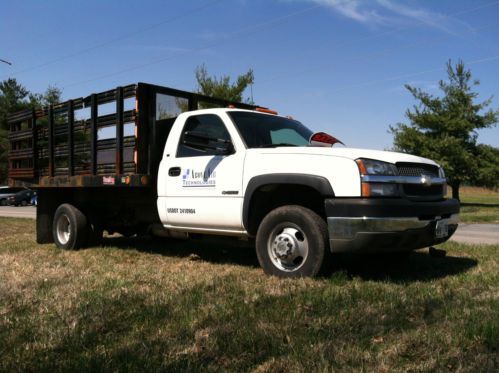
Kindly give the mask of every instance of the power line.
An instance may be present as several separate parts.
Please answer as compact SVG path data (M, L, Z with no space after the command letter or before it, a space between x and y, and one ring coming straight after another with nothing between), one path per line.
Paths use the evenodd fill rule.
M408 26L400 27L386 31L372 35L350 40L345 42L341 42L328 45L327 48L349 46L355 43L370 40L389 35L410 29L416 27L413 25ZM439 19L444 19L470 13L499 3L499 0L497 0L482 5L470 8L465 9L445 15L442 15ZM258 84L266 83L272 81L281 79L286 77L290 75L300 75L303 73L319 70L332 66L328 64L314 67L304 70L290 74L283 75L276 77L270 78L260 82ZM469 32L481 30L483 28L477 28L473 29L466 30ZM490 26L486 26L485 28Z
M114 43L151 30L167 23L173 22L199 12L215 4L226 0L212 0L199 7L187 11L162 21L136 30L132 32L126 33L109 40L105 41L66 55L61 56L43 63L22 69L15 72L9 75L17 75L53 64L65 60L69 59Z
M406 43L401 46L394 48L389 48L371 53L344 60L343 62L356 62L368 58L371 60L375 57L383 57L391 53L401 50L414 47L422 44L426 46L451 38L453 35L448 35L435 39L433 38L420 40L412 43ZM306 69L285 74L264 80L257 84L264 84L278 80L287 79L290 77L294 77L317 71L333 68L335 63L331 64L327 64L313 67ZM480 27L468 29L468 32L475 32L490 28L499 26L499 22L495 22L495 23Z
M323 6L318 4L293 13L292 13L251 26L241 29L238 31L231 34L222 42L214 43L210 45L171 55L142 64L133 66L114 72L98 76L94 78L84 80L68 84L64 88L75 86L99 80L118 75L152 65L170 60L193 52L197 52L216 47L231 39L233 39L239 35L248 36L257 32L261 29L283 21L289 18L298 16L316 9ZM452 13L442 17L445 18L465 14L499 3L499 0L497 0L486 4ZM411 26L399 28L371 36L345 43L341 43L343 46L356 41L367 40L373 38L390 34L411 28ZM335 5L347 4L353 0L346 0Z
M391 77L383 79L374 80L362 83L340 87L331 91L332 93L342 91L353 88L358 88L377 84L392 81L409 78L435 72L443 71L445 69L441 67L440 68L436 68L417 72L401 75ZM499 54L494 56L487 57L485 58L477 59L465 62L466 65L472 65L499 60Z
M7 63L5 64L12 65L12 63L3 59L0 59L0 62Z
M207 45L171 55L145 63L129 67L125 69L107 74L102 75L97 77L65 85L63 89L70 87L87 83L118 75L152 65L176 58L194 52L198 52L221 45L239 36L247 37L271 26L296 16L301 15L321 7L321 5L313 5L315 6L308 7L299 11L291 13L262 22L255 25L243 28L225 37L223 41ZM343 2L344 3L353 1L352 0L348 0Z
M191 49L191 50L151 61L147 63L133 66L122 70L82 81L69 84L63 88L82 84L106 78L166 61L190 53L215 47L242 34L249 36L248 32L255 33L266 27L283 21L289 18L297 16L318 8L323 6L317 3L317 5L267 21L251 26L242 29L227 36L223 42L215 43L198 48ZM187 16L223 0L214 0L204 5L161 22L118 37L110 40L79 51L41 64L33 67L18 71L14 75L34 69L42 67L67 59L74 57L87 52L110 44L148 30L153 29L161 25ZM444 16L444 18L464 14L490 6L499 3L499 0ZM401 31L410 28L411 26L400 28L351 41L349 43L370 39ZM334 5L339 5L351 2L352 0L345 0Z

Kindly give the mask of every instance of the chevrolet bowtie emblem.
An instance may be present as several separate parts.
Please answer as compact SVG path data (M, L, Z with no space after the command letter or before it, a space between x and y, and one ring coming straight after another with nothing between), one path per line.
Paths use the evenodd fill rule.
M423 184L425 186L430 186L432 185L432 181L431 176L422 174L424 175L421 175L421 184Z

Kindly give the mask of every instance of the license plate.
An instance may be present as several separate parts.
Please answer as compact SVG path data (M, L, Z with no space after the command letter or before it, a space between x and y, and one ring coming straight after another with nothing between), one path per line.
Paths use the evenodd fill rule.
M443 238L448 236L448 222L445 220L439 220L441 221L437 221L435 233L435 237L438 238Z

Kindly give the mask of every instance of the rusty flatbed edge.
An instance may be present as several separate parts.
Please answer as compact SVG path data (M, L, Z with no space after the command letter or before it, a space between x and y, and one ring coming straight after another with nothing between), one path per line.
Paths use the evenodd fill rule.
M123 187L127 188L132 187L147 187L151 186L151 179L150 175L140 174L120 175L112 174L107 175L85 175L67 176L41 177L38 184L33 184L14 179L9 179L9 185L12 187L29 187L33 189L50 188L58 187L56 188L91 187Z

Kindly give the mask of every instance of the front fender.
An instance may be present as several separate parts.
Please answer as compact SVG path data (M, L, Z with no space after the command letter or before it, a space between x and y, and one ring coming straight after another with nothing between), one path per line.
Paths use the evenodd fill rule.
M288 173L277 173L275 174L268 174L255 176L251 178L244 193L243 212L243 225L247 230L249 225L249 211L251 203L251 200L255 191L266 185L278 184L283 185L298 185L310 187L317 191L325 198L329 198L334 197L334 191L329 181L324 177L315 175Z

